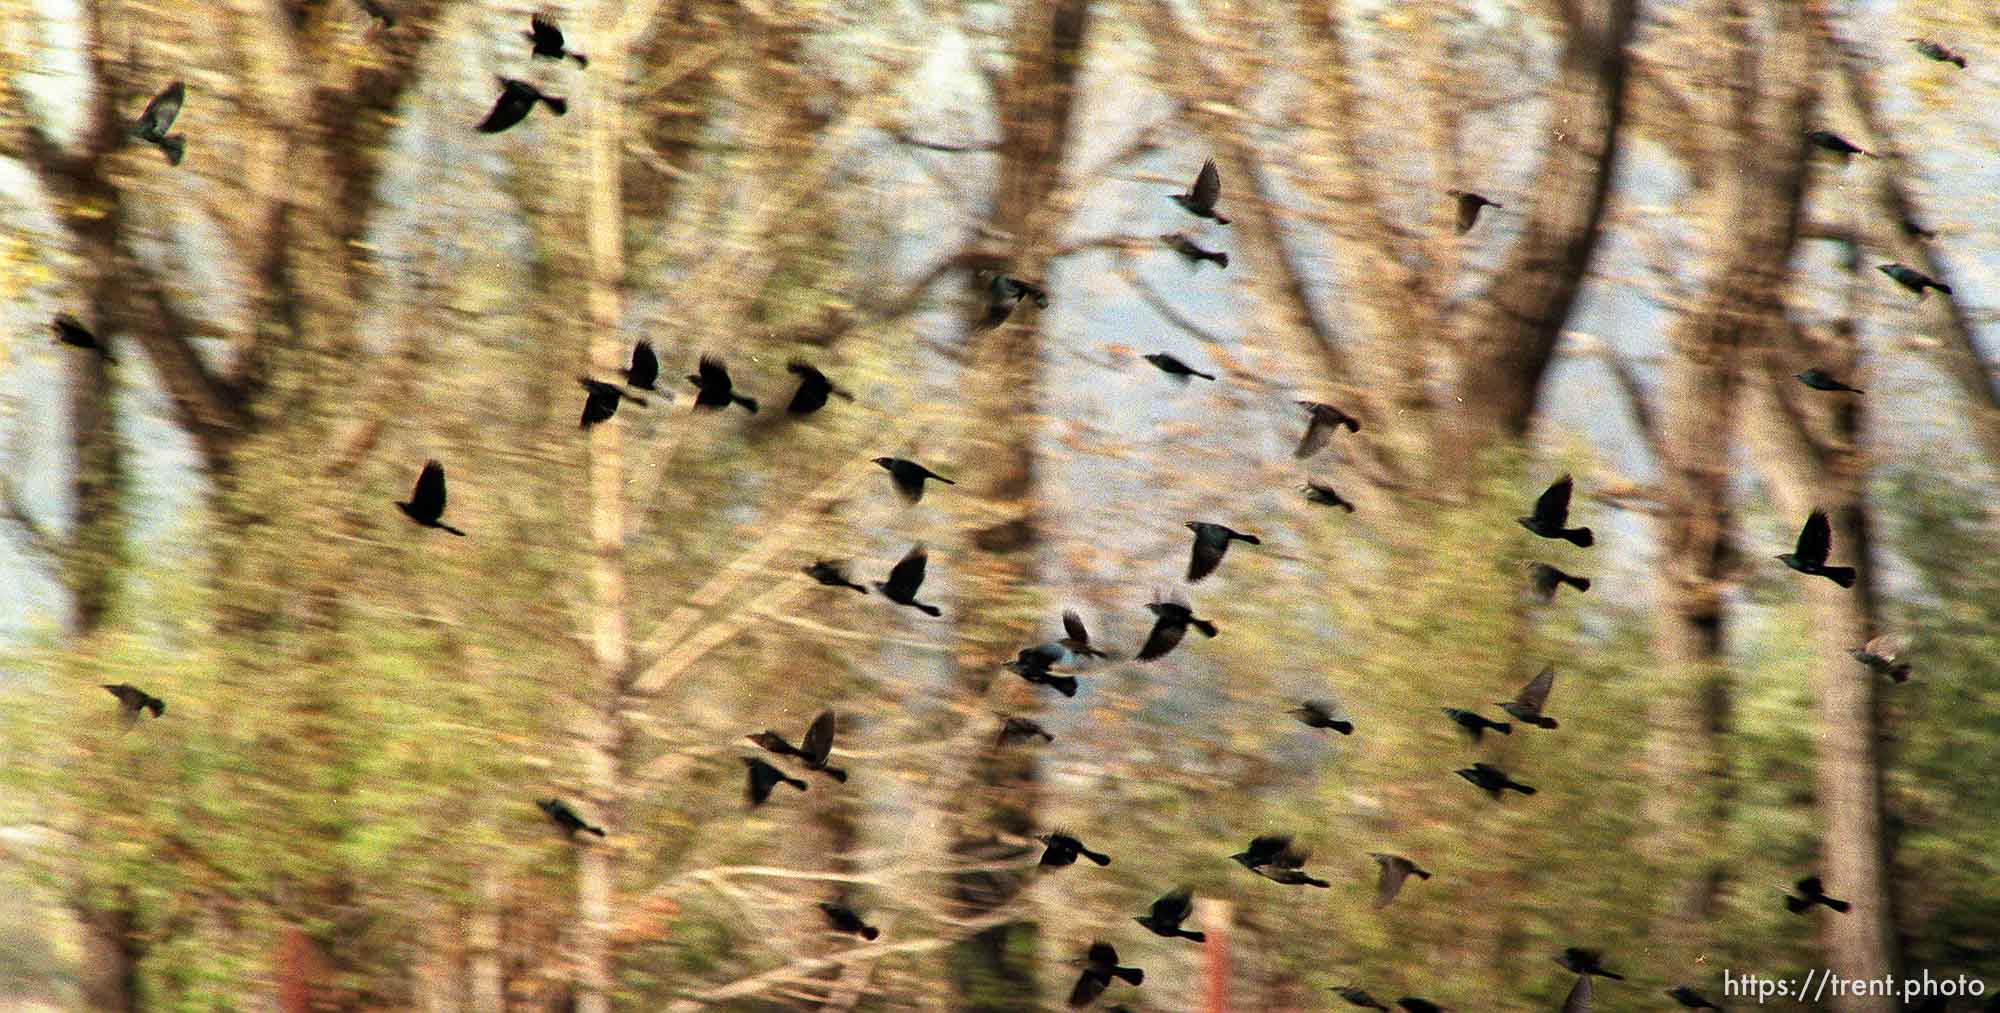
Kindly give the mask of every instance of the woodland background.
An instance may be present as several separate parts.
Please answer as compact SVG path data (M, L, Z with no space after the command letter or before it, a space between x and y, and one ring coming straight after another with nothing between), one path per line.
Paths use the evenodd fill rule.
M1969 974L2000 988L2000 670L2000 399L1993 362L2000 20L1987 3L1686 0L812 2L636 0L548 5L591 66L528 64L523 3L395 0L392 30L348 0L10 0L0 7L0 478L0 1007L94 1010L1055 1009L1090 938L1112 938L1149 979L1109 997L1141 1010L1332 1010L1344 982L1469 1010L1556 1008L1571 979L1547 959L1566 944L1598 945L1633 981L1597 989L1599 1010L1654 1010L1680 981L1720 997L1720 971ZM1192 518L1260 533L1193 595L1224 632L1157 663L1093 670L1076 700L1040 699L997 666L1074 607L1128 657L1185 561ZM686 396L579 434L577 372L605 375L644 336L676 378L704 351L722 354L766 412L690 417ZM1560 732L1513 735L1495 755L1543 793L1497 806L1449 774L1472 753L1434 708L1503 699L1549 661ZM794 736L821 707L839 710L849 785L743 808L742 735L769 726ZM807 582L800 564L847 556L869 580L921 538L943 621ZM1338 402L1365 422L1309 468L1360 505L1350 517L1300 499L1295 397ZM1276 888L1223 859L1253 834L1284 828L1314 847L1330 892ZM1574 470L1596 549L1533 542L1511 521L1560 470ZM1774 563L1814 505L1833 512L1836 560L1862 569L1852 593ZM187 81L187 161L175 170L121 126L171 79ZM445 460L461 541L414 528L393 510L426 456ZM1196 886L1210 947L1143 937L1128 919L1176 881ZM981 333L974 268L1045 279L1052 304ZM571 101L497 137L474 133L504 72ZM1036 876L1022 833L1064 824L1116 862ZM860 395L802 423L778 411L802 354ZM1233 226L1200 228L1167 200L1212 155ZM869 457L912 455L960 481L906 509ZM1531 555L1597 579L1590 594L1526 607L1518 568ZM1891 687L1846 655L1879 630L1907 633L1918 675ZM1368 850L1397 850L1438 873L1375 913ZM1849 917L1790 917L1778 892L1811 870L1857 907ZM606 846L566 845L531 803L558 793L611 830ZM98 683L128 680L167 699L167 716L125 731ZM813 901L848 896L886 930L870 945L826 934ZM48 341L54 314L72 312L113 342L119 366ZM1233 255L1228 271L1188 270L1156 237L1186 227ZM1306 696L1339 698L1359 729L1325 738L1284 716ZM996 710L1039 715L1057 742L994 753ZM1446 188L1477 189L1506 205L1457 238ZM1918 302L1873 269L1896 259L1957 287ZM1222 374L1181 389L1137 357L1158 349ZM1844 165L1802 141L1820 125L1885 156ZM1809 392L1789 376L1817 364L1869 391L1859 399ZM1967 53L1965 71L1917 57L1914 34Z

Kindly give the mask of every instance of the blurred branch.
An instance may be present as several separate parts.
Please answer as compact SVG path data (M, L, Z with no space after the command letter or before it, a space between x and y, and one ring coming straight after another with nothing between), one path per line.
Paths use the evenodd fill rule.
M915 136L907 127L899 126L888 131L888 135L901 145L932 151L950 153L983 153L995 151L999 146L997 142L982 142L970 144L953 144L924 140Z
M756 995L769 989L830 969L839 968L858 961L871 961L894 955L923 953L950 947L977 933L970 930L954 935L861 946L824 957L802 959L785 966L744 979L729 985L696 993L690 998L677 1001L667 1007L667 1013L693 1013L705 1006ZM977 928L982 931L991 925L981 923ZM1005 923L994 921L994 925Z
M1598 358L1613 375L1633 416L1635 424L1650 453L1658 460L1661 450L1655 413L1642 385L1629 362L1606 341L1594 335L1572 330L1564 332L1577 352Z
M32 517L21 500L15 476L11 471L0 478L0 506L4 506L5 516L20 528L33 556L46 572L58 573L63 548L61 540Z
M211 473L226 471L234 443L250 430L252 420L240 391L210 373L192 342L198 325L181 314L165 291L156 273L133 256L130 260L142 276L141 285L154 313L146 325L137 327L135 334L165 385L180 425L195 440Z

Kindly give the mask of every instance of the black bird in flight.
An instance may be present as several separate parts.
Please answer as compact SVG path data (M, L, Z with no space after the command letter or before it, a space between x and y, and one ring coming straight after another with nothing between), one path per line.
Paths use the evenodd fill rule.
M822 773L838 782L845 783L848 774L842 769L829 766L828 761L836 727L836 719L833 711L827 710L818 715L808 728L799 747L794 747L781 735L769 729L746 737L751 741L774 754L796 757L806 769Z
M930 616L936 617L941 615L941 610L934 606L917 601L915 597L924 579L927 560L927 554L923 543L916 543L892 569L886 581L876 583L875 587L892 602L914 608Z
M184 135L168 133L184 102L185 90L183 82L176 80L150 100L140 116L131 127L131 136L159 147L171 165L177 166L181 162L184 152Z
M827 403L829 394L850 402L854 399L850 393L836 386L817 368L801 360L793 360L787 364L787 370L800 378L800 383L787 407L788 414L804 415L816 412Z
M1193 615L1190 604L1176 600L1158 600L1148 604L1147 608L1155 614L1156 621L1148 637L1137 656L1137 660L1144 661L1156 659L1165 655L1181 642L1190 625L1211 639L1217 635L1218 630L1214 623Z
M1498 703L1500 707L1511 716L1522 722L1541 728L1551 730L1558 728L1558 722L1554 719L1543 715L1543 708L1552 689L1555 673L1552 665L1547 665L1540 673L1523 686L1514 700Z
M1205 261L1214 262L1219 268L1226 269L1230 258L1226 252L1205 249L1181 231L1163 234L1162 240L1167 246L1191 264L1196 266Z
M699 390L695 403L696 407L720 410L728 407L732 402L740 405L753 415L758 411L759 405L756 399L735 393L731 379L725 366L719 359L704 355L699 359L698 374L690 374L685 378Z
M568 105L565 99L544 94L532 84L516 79L500 77L502 91L491 111L477 127L481 133L499 133L521 122L538 102L546 104L554 115L561 116L566 115Z
M1186 578L1190 583L1199 581L1213 572L1218 567L1231 541L1240 541L1252 545L1260 545L1261 541L1257 536L1236 531L1223 525L1208 522L1192 521L1186 523L1186 527L1194 533L1190 563Z
M1079 857L1085 858L1101 867L1111 864L1110 856L1090 850L1076 836L1059 829L1035 838L1045 844L1045 850L1039 861L1040 866L1060 868L1074 864Z
M629 387L664 394L656 385L659 374L659 363L654 349L650 341L640 340L635 344L629 366L621 371Z
M1183 938L1196 942L1205 942L1205 934L1199 931L1185 929L1180 927L1192 912L1192 888L1182 886L1154 901L1147 915L1133 918L1138 923L1154 934L1166 938Z
M1601 962L1602 954L1598 950L1571 946L1552 959L1566 969L1583 976L1600 976L1623 981L1624 977L1603 967Z
M438 529L463 538L466 532L441 522L441 518L446 506L446 479L441 463L433 459L426 462L415 485L409 501L395 503L403 513L420 526Z
M1081 974L1068 999L1068 1005L1073 1008L1084 1007L1095 1001L1114 979L1121 979L1135 986L1142 985L1145 971L1137 967L1122 967L1118 965L1119 957L1112 944L1101 941L1094 941L1087 952Z
M1215 205L1220 193L1219 173L1213 159L1205 161L1188 193L1171 195L1171 199L1194 216L1210 219L1221 225L1228 225L1231 220L1215 212Z
M1814 367L1795 374L1795 378L1811 389L1828 392L1846 392L1860 395L1865 391L1849 385L1835 378L1826 370Z
M1389 1007L1382 1005L1378 1000L1365 990L1355 985L1350 984L1329 989L1351 1005L1366 1009L1380 1010L1388 1013Z
M850 588L865 595L867 591L865 587L851 580L847 574L844 562L829 560L819 560L803 568L803 572L810 576L819 583L826 586Z
M1444 1009L1429 1001L1418 997L1404 996L1397 1001L1397 1006L1407 1013L1448 1013Z
M1913 44L1917 52L1928 59L1939 62L1952 64L1961 69L1967 67L1967 61L1963 56L1932 40L1919 37L1911 37L1904 40Z
M621 400L628 399L641 406L647 406L648 402L642 397L629 393L615 385L584 376L579 376L579 383L588 392L586 402L580 417L580 428L586 428L614 417Z
M879 937L879 929L868 924L855 910L839 904L828 902L819 902L818 907L825 915L830 926L836 931L847 934L857 935L866 940L873 941Z
M1496 799L1500 799L1506 790L1513 790L1525 796L1535 794L1537 789L1529 785L1515 781L1499 768L1482 762L1474 764L1471 768L1458 769L1455 773L1475 785L1487 791Z
M1254 838L1246 851L1230 857L1251 871L1274 882L1284 885L1302 885L1330 889L1329 882L1315 878L1302 869L1311 856L1311 851L1296 845L1288 835L1273 835Z
M1343 735L1351 735L1354 727L1351 722L1337 717L1334 705L1325 701L1307 700L1287 711L1300 722L1310 728L1332 730Z
M1308 417L1308 425L1294 453L1296 459L1308 458L1323 448L1335 430L1344 426L1349 432L1358 432L1360 428L1358 421L1340 409L1329 404L1307 400L1300 400L1296 403L1305 409Z
M1774 556L1788 567L1803 574L1823 576L1844 588L1850 588L1855 584L1856 572L1854 568L1825 565L1831 546L1831 529L1826 513L1816 510L1810 514L1803 527L1793 552Z
M1564 474L1547 488L1538 498L1531 515L1517 518L1517 523L1532 533L1544 538L1568 541L1579 547L1590 547L1593 543L1593 535L1588 527L1570 528L1566 526L1573 485L1571 475Z
M1006 322L1014 310L1024 298L1030 300L1039 308L1047 308L1049 301L1048 293L1037 285L1002 273L989 271L980 273L976 278L985 278L987 290L987 310L978 326L978 330L991 330Z
M1170 353L1160 352L1146 354L1143 358L1184 385L1192 377L1199 377L1212 381L1217 378L1212 374L1194 369Z
M118 684L99 684L117 699L124 714L129 719L136 719L142 711L150 711L156 719L162 717L167 706L163 700L127 683Z
M1020 742L1036 738L1040 738L1049 743L1054 742L1054 736L1037 722L1029 718L1014 716L1003 716L1003 721L996 738L996 747L1005 745L1012 742Z
M566 57L575 61L580 68L588 66L588 59L582 54L566 49L563 33L555 24L539 15L531 15L531 29L523 34L532 44L531 57L561 60Z
M577 833L582 832L593 834L601 838L607 837L606 833L601 827L590 825L577 814L573 808L559 798L550 798L543 800L537 800L536 804L563 834L567 838L573 839Z
M1689 1009L1710 1009L1719 1011L1723 1008L1716 1005L1701 993L1689 986L1679 985L1665 992L1682 1007Z
M1502 734L1511 735L1511 725L1505 722L1497 722L1471 711L1456 708L1444 707L1441 711L1470 735L1475 742L1482 738L1484 730L1490 728Z
M1811 876L1797 881L1795 886L1801 896L1796 897L1786 894L1785 899L1787 910L1795 914L1803 913L1816 905L1824 906L1837 913L1847 913L1851 906L1848 902L1830 897L1824 892L1822 883L1819 877Z
M1878 265L1878 269L1901 286L1917 295L1920 300L1926 296L1926 289L1935 289L1946 295L1954 294L1952 287L1938 281L1926 274L1898 263Z
M73 316L62 314L52 319L51 328L57 342L94 351L109 364L116 364L118 361L109 350L108 345L86 328Z
M1328 485L1309 479L1300 489L1308 502L1318 505L1340 508L1351 514L1355 512L1355 506L1341 496L1338 492Z
M1850 649L1849 654L1873 672L1890 678L1897 683L1907 682L1913 671L1911 663L1899 659L1904 649L1900 638L1890 634L1884 634L1871 639L1861 648Z
M1560 1013L1590 1013L1593 1007L1593 987L1590 975L1584 974L1578 977L1566 997Z
M778 768L757 757L741 757L746 767L746 798L752 807L761 805L768 800L775 786L781 783L789 785L800 791L806 791L808 786L805 781L791 777Z
M1530 585L1540 599L1545 602L1552 601L1559 586L1567 584L1580 592L1587 592L1592 583L1589 578L1569 574L1551 565L1539 562L1532 562L1529 568Z
M1020 651L1017 657L1003 666L1031 684L1046 686L1055 690L1065 697L1074 697L1079 684L1073 676L1054 674L1049 667L1066 657L1066 652L1058 645L1050 644L1027 648Z
M871 459L873 463L887 470L897 490L908 503L915 504L921 500L925 489L925 480L935 480L948 485L956 485L954 481L944 477L913 461L894 457L884 456Z
M1456 220L1456 232L1461 235L1468 233L1476 224L1483 208L1488 206L1504 210L1504 206L1478 193L1453 189L1447 191L1448 195L1456 198L1457 205Z
M1253 869L1271 862L1291 847L1292 839L1289 835L1260 835L1252 840L1243 851L1229 857L1248 869Z
M1089 634L1079 614L1074 610L1065 610L1062 619L1065 635L1057 643L1077 657L1104 659L1110 657L1107 653L1092 647Z
M1807 141L1821 149L1840 155L1844 161L1854 154L1860 154L1874 159L1879 156L1855 145L1839 135L1827 130L1813 130L1806 134Z
M1370 857L1380 866L1376 894L1373 906L1378 909L1385 907L1398 895L1408 877L1413 875L1426 881L1433 875L1405 857L1387 853L1370 853Z

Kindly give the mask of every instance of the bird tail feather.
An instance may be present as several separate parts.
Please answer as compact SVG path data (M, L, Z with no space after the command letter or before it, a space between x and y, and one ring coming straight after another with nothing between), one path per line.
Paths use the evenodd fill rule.
M454 527L440 523L438 527L442 530L459 537L466 537L466 533L463 531Z
M1307 885L1319 888L1330 888L1331 884L1327 881L1311 877L1307 877L1302 881Z
M1201 931L1180 929L1176 931L1178 936L1198 943L1205 942L1206 938L1205 934Z
M1080 854L1100 867L1107 866L1111 863L1111 858L1106 854L1095 852L1085 849L1080 849ZM1132 983L1138 984L1136 980Z
M566 115L568 108L568 103L565 98L543 95L542 100L549 108L551 112L558 116Z
M1550 730L1558 729L1559 725L1556 719L1544 717L1534 722L1538 727Z
M1850 588L1854 585L1856 577L1856 569L1849 567L1835 567L1830 566L1822 568L1824 575L1831 579L1843 588Z
M1532 786L1516 782L1512 782L1507 786L1526 796L1531 796L1537 793L1537 789Z
M827 767L822 771L838 783L846 783L848 779L848 774L843 768Z
M1241 534L1233 535L1236 539L1251 545L1261 545L1261 541L1256 535Z
M915 607L925 614L934 617L941 616L941 609L935 606L924 604L917 604Z
M582 828L585 832L593 834L604 839L607 835L605 830L600 827L594 826L586 826Z
M1823 902L1832 910L1838 913L1847 913L1851 906L1848 902L1829 898Z
M1047 679L1047 684L1067 698L1075 697L1079 682L1072 676L1055 676Z
M1575 588L1580 592L1587 592L1591 585L1591 580L1586 577L1573 577L1567 577L1564 582Z
M1788 911L1795 914L1803 912L1810 906L1811 902L1787 895L1785 898L1786 907Z
M1511 735L1512 727L1510 723L1504 722L1491 722L1490 727L1504 735Z
M181 162L184 154L185 140L184 135L170 135L160 138L156 143L165 155L171 166L178 166Z
M589 61L585 55L572 52L567 54L569 58L576 62L579 68L587 68Z
M1227 252L1217 251L1208 259L1212 259L1220 268L1225 269L1229 266L1230 259Z
M1563 537L1578 547L1587 548L1594 544L1594 538L1591 529L1587 527L1569 529L1563 532Z
M1214 219L1218 225L1227 225L1231 223L1231 219L1217 214Z
M751 414L756 414L759 409L759 402L754 398L742 395L736 395L732 394L732 400L743 407Z

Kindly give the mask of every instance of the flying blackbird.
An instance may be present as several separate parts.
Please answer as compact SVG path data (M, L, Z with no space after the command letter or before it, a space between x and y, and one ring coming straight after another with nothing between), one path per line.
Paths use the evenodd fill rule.
M1382 1011L1388 1013L1389 1007L1382 1005L1378 1000L1365 990L1352 984L1344 986L1336 987L1329 989L1351 1005L1362 1008Z
M1205 161L1188 193L1171 195L1171 199L1195 216L1210 219L1221 225L1228 225L1231 220L1215 212L1215 206L1220 190L1220 178L1213 159Z
M1191 888L1182 886L1159 898L1153 902L1147 915L1133 919L1154 934L1168 938L1183 938L1196 942L1204 942L1206 938L1203 932L1180 928L1191 912Z
M1946 295L1954 294L1952 287L1940 282L1921 272L1898 263L1879 265L1877 269L1906 289L1914 293L1921 299L1926 296L1926 289L1935 289Z
M421 526L439 529L457 536L465 537L465 532L440 521L446 506L446 479L441 463L433 459L426 462L415 485L409 501L395 503L405 515Z
M1817 875L1798 880L1795 886L1802 896L1796 897L1786 894L1785 901L1787 910L1795 914L1804 912L1816 905L1822 905L1837 913L1847 913L1850 909L1850 904L1846 901L1833 898L1824 893L1821 881Z
M659 374L659 363L654 349L650 341L640 340L635 344L629 366L621 371L629 387L665 394L656 385Z
M125 716L129 719L136 719L142 711L151 711L156 719L162 717L167 706L163 700L129 684L99 684L116 698Z
M1060 829L1035 838L1045 844L1045 850L1038 863L1044 867L1064 867L1074 864L1078 857L1086 858L1098 866L1108 866L1111 862L1110 856L1090 850L1076 837Z
M1351 735L1354 725L1349 721L1337 718L1335 706L1324 701L1306 700L1287 712L1307 727L1319 729L1329 729L1344 735Z
M1578 977L1567 995L1560 1013L1590 1013L1593 1001L1591 975L1583 974Z
M884 456L872 459L874 463L888 471L898 491L907 502L914 504L920 501L925 489L924 483L927 479L936 480L948 485L956 485L954 481L937 474L920 464L906 459Z
M1855 145L1839 135L1825 130L1813 130L1806 134L1807 140L1812 144L1825 150L1840 155L1844 161L1854 154L1861 154L1874 159L1878 156Z
M588 66L588 59L582 54L566 50L563 33L554 23L538 15L531 15L531 29L523 34L532 44L531 58L561 59L567 57L575 61L580 68Z
M1397 1005L1407 1013L1447 1013L1444 1009L1422 998L1406 996L1397 1000Z
M1068 999L1068 1005L1073 1008L1088 1006L1107 988L1113 979L1122 979L1135 986L1142 985L1145 973L1140 967L1118 967L1119 956L1111 943L1094 941L1087 952L1084 968Z
M1477 713L1457 708L1445 707L1441 711L1467 732L1474 741L1478 741L1483 735L1485 729L1490 728L1503 734L1511 735L1511 725L1505 722L1496 722Z
M1050 300L1045 290L1029 282L997 272L982 272L977 277L985 279L987 290L987 310L978 326L978 330L988 330L996 328L1005 322L1024 298L1034 302L1038 308L1046 308Z
M1870 639L1864 647L1849 650L1851 656L1875 673L1887 676L1897 683L1907 682L1912 673L1912 664L1899 658L1904 650L1900 637L1886 634Z
M1163 600L1150 603L1146 607L1156 615L1156 621L1136 659L1142 661L1152 660L1164 656L1180 643L1188 627L1192 626L1209 638L1215 637L1219 631L1213 623L1194 615L1186 602L1173 600Z
M107 345L80 323L76 318L66 314L55 316L51 323L51 328L57 342L94 351L102 357L107 363L116 364L118 360L113 356Z
M558 798L542 799L535 803L562 832L566 838L573 839L578 832L590 833L602 838L606 837L606 833L602 828L588 824L569 805Z
M1212 381L1217 378L1212 374L1194 369L1170 353L1160 352L1147 354L1143 357L1162 371L1184 384L1192 377L1199 377Z
M1967 61L1963 56L1932 40L1918 37L1912 37L1905 40L1913 44L1915 49L1923 56L1934 61L1952 64L1961 69L1967 67Z
M1230 258L1226 252L1208 250L1198 244L1191 238L1180 232L1173 232L1162 235L1162 240L1167 246L1190 263L1197 266L1204 261L1214 262L1219 268L1226 269Z
M581 414L580 427L586 429L593 425L607 420L614 416L621 400L628 399L643 407L648 404L644 398L628 393L618 386L586 377L579 377L579 382L588 392L586 402Z
M1552 730L1559 726L1555 719L1544 716L1542 711L1552 687L1555 673L1552 665L1548 665L1521 689L1514 700L1497 704L1506 712L1518 720L1537 727Z
M1222 525L1208 522L1192 521L1185 526L1194 533L1191 559L1186 579L1191 583L1199 581L1213 572L1218 567L1231 541L1241 541L1251 545L1261 545L1261 540L1257 536L1239 532Z
M1403 856L1385 853L1369 853L1380 867L1376 895L1373 906L1378 909L1385 907L1397 896L1407 878L1412 875L1427 881L1433 875Z
M747 736L751 741L776 754L797 757L806 769L822 773L843 784L847 779L847 773L839 768L828 766L827 762L835 732L835 714L829 709L818 715L808 728L800 746L794 747L778 733L768 730Z
M1256 838L1246 852L1232 857L1256 874L1282 885L1303 885L1329 889L1331 883L1315 878L1302 869L1311 856L1311 851L1298 846L1288 837L1280 837L1284 844L1274 852L1268 850L1273 839Z
M1790 568L1805 574L1823 576L1844 588L1851 588L1855 582L1856 570L1850 567L1838 567L1825 565L1831 547L1831 531L1826 512L1816 510L1810 514L1802 529L1793 552L1774 556Z
M1340 508L1351 514L1355 511L1355 507L1330 486L1309 479L1300 489L1308 502L1313 504Z
M1078 657L1103 659L1108 657L1107 653L1091 647L1089 634L1078 613L1073 610L1065 610L1062 618L1065 636L1057 643Z
M698 374L690 374L685 378L699 390L695 403L698 408L725 409L733 402L742 406L751 414L756 414L759 406L756 399L733 392L733 384L726 368L719 359L704 355L699 359Z
M1026 648L1017 657L1003 666L1031 684L1046 686L1055 690L1065 697L1074 697L1079 684L1073 676L1056 674L1050 671L1051 660L1037 648Z
M1295 458L1302 459L1312 456L1324 447L1335 430L1344 426L1350 432L1358 432L1360 427L1358 421L1337 407L1324 403L1300 399L1297 403L1305 409L1308 417L1308 425L1294 453Z
M915 608L929 616L941 616L941 610L934 606L917 601L915 597L924 579L927 560L927 554L923 543L916 543L892 569L886 581L875 583L877 590L894 603Z
M1679 985L1665 992L1683 1008L1694 1009L1710 1009L1719 1011L1723 1008L1716 1005L1701 993L1691 987L1684 985Z
M521 122L539 101L546 104L554 115L563 116L567 111L567 101L563 98L546 95L530 83L515 79L500 77L502 91L491 111L476 128L483 133L499 133Z
M1488 206L1504 209L1504 206L1478 193L1453 189L1446 192L1457 200L1456 231L1461 235L1468 233L1475 225L1483 208Z
M859 914L850 908L830 902L819 902L818 906L825 915L830 926L836 931L847 934L857 935L869 941L877 939L880 933L876 927L867 924Z
M803 572L822 585L849 588L865 595L867 591L865 587L852 581L847 574L844 561L819 560L803 568Z
M1573 587L1580 592L1587 592L1592 583L1589 578L1571 575L1551 565L1535 561L1529 566L1530 586L1544 602L1553 600L1559 586L1566 584Z
M180 165L184 152L184 135L168 133L184 102L185 90L183 82L176 80L151 99L140 116L131 127L131 136L159 147L171 165Z
M1529 785L1514 781L1501 769L1480 761L1470 768L1460 769L1454 772L1476 786L1488 791L1495 799L1500 799L1507 790L1513 790L1525 796L1536 794L1536 789Z
M741 757L747 769L746 784L746 798L753 807L758 806L767 801L776 785L783 782L800 791L805 791L808 786L805 781L791 777L778 768L757 757Z
M1015 716L1004 716L1002 725L996 738L996 746L1002 746L1012 742L1026 741L1038 737L1049 743L1054 742L1054 736L1032 719Z
M1624 980L1623 976L1604 968L1601 963L1601 954L1598 950L1576 947L1569 947L1552 959L1566 969L1583 976L1601 976L1616 980Z
M1806 386L1815 390L1830 392L1847 392L1857 394L1865 393L1861 390L1836 379L1825 370L1815 367L1795 374L1795 378Z
M800 383L787 408L788 413L798 415L811 414L824 407L830 394L850 402L854 399L850 393L834 385L820 370L802 360L793 360L787 364L787 370L800 378Z
M1590 547L1593 543L1593 535L1588 527L1570 528L1566 526L1573 485L1571 475L1564 474L1547 488L1538 498L1531 515L1517 518L1517 523L1531 532L1544 538L1568 541L1579 547Z

